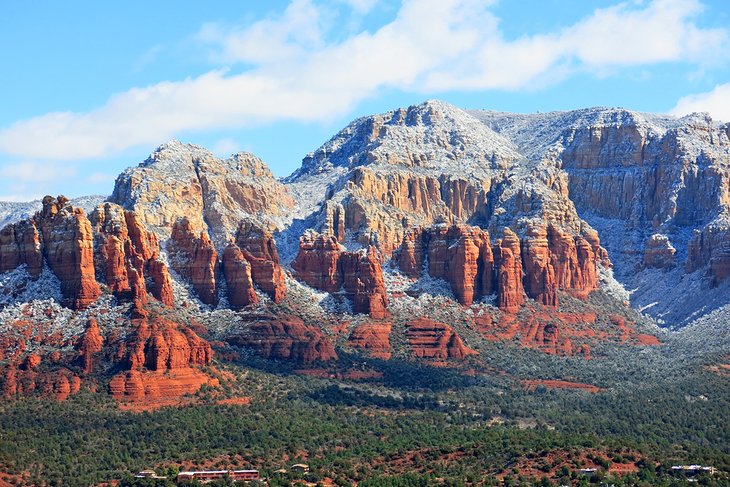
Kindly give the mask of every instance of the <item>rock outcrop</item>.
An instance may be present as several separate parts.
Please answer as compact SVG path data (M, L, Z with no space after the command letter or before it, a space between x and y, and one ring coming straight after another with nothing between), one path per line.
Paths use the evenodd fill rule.
M23 396L34 394L54 398L61 401L66 400L69 396L78 392L81 386L81 379L68 369L59 369L40 372L40 371L17 368L12 365L8 365L0 369L0 390L4 397Z
M189 219L184 217L173 224L172 233L167 245L170 264L174 270L184 278L189 281L202 303L209 305L215 305L218 301L217 290L218 268L218 256L212 242L205 231L195 232Z
M211 345L187 327L158 316L134 320L135 331L130 338L117 344L118 349L115 355L122 358L122 362L126 370L114 376L108 388L115 399L123 401L149 401L174 399L183 395L197 392L202 385L216 383L211 378L197 369L197 367L210 365L213 355Z
M401 270L410 277L420 277L424 269L424 263L428 262L427 271L431 277L443 279L449 283L458 301L468 307L477 299L492 293L494 289L494 261L488 232L478 228L461 225L448 226L438 225L427 229L417 228L407 234L394 258Z
M78 342L76 348L79 354L79 360L85 374L91 374L99 362L99 355L103 348L104 341L102 336L96 319L90 318L85 331Z
M21 265L25 265L28 272L32 278L38 278L42 270L43 260L39 233L34 221L30 220L26 220L15 224L11 224L0 230L0 273L15 269Z
M503 238L491 244L488 232L475 227L464 225L445 226L441 225L429 228L416 228L404 237L401 247L394 255L395 264L409 277L420 277L425 270L432 277L443 279L449 283L455 296L460 303L469 306L475 301L496 291L499 308L510 313L516 313L524 301L525 294L546 306L558 307L558 289L583 299L598 286L597 265L604 265L605 253L596 237L592 235L590 242L581 236L568 234L552 226L546 229L544 225L531 224L522 242L508 227L503 230ZM599 250L599 255L594 250L594 246Z
M522 282L523 274L520 249L520 241L516 234L506 227L502 239L497 242L496 249L495 262L497 262L497 288L498 304L499 308L508 313L516 313L524 301L524 290Z
M300 247L298 255L292 264L296 277L314 288L333 293L343 290L347 297L353 301L353 312L369 314L373 319L386 317L387 299L379 256L376 249L371 246L365 251L346 252L340 245L335 236L326 236L311 231L300 237Z
M235 233L239 223L245 215L274 223L289 213L295 204L287 189L276 180L266 165L256 156L244 152L236 154L225 160L214 157L212 153L200 147L173 141L158 147L148 159L136 167L128 169L118 177L110 200L134 211L141 216L143 224L165 240L171 236L176 222L183 217L188 219L192 231L196 234L206 230L220 251Z
M165 263L160 260L160 250L157 238L154 234L145 230L136 214L130 211L125 211L119 206L112 203L104 203L95 209L89 217L94 230L95 248L95 264L97 278L106 284L112 292L119 296L127 298L143 304L147 303L147 292L169 307L173 305L172 283Z
M251 266L251 273L253 281L262 291L269 295L274 302L279 303L286 295L285 273L281 267L280 260L274 238L269 231L250 220L244 220L239 224L235 236L235 243L241 250L245 258Z
M68 199L62 196L55 198L47 195L43 200L43 208L34 218L42 239L42 251L45 261L60 281L64 304L76 309L83 309L94 303L101 293L95 278L94 259L94 244L91 224L82 210L68 205Z
M255 292L252 276L251 265L244 256L240 248L235 243L230 243L224 251L222 264L223 270L227 285L228 300L230 305L233 309L239 309L258 303L258 298Z
M459 336L450 326L443 323L436 322L424 317L411 321L407 326L406 337L412 352L416 357L441 360L450 359L463 359L470 355L476 354L476 352L466 347Z
M675 259L676 249L674 248L666 235L654 234L646 242L644 249L644 266L649 267L665 269L673 268L676 264Z
M374 322L366 321L355 326L350 335L347 342L348 346L366 351L373 357L388 360L391 356L391 350L390 337L392 329L392 324L388 322Z
M299 318L292 316L256 316L247 318L251 321L247 328L238 334L229 337L225 340L232 345L253 349L259 355L268 359L276 359L291 360L308 364L319 361L328 361L337 359L337 355L331 342L318 327L307 325Z

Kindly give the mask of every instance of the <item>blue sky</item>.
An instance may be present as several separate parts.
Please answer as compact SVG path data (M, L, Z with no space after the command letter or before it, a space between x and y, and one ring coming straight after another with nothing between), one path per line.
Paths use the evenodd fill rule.
M320 145L355 117L438 98L462 107L524 112L561 110L600 105L679 114L708 110L716 120L730 121L730 1L724 0L415 0L167 1L131 1L123 2L68 1L6 2L0 22L0 51L4 68L0 81L0 200L24 201L48 194L110 194L115 176L126 167L140 163L157 146L172 137L206 146L222 157L243 149L261 156L280 177L293 172L305 154Z

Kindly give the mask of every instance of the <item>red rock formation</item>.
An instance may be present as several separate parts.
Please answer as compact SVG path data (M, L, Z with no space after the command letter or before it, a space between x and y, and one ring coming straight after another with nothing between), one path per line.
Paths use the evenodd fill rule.
M463 359L469 355L477 353L465 346L456 332L448 325L441 323L422 317L409 323L406 333L406 337L413 353L416 357L445 360L446 359Z
M278 303L285 297L286 291L285 274L280 265L280 261L276 245L271 233L250 221L246 220L239 225L234 242L242 251L245 258L251 265L251 272L253 281L259 288L270 296L274 302Z
M223 270L227 285L228 301L233 309L240 309L244 307L258 303L258 298L254 289L251 270L251 266L245 258L241 250L236 244L230 243L226 248L223 255Z
M382 318L386 316L387 300L380 259L375 247L368 247L367 251L349 252L344 251L333 235L329 237L312 232L308 232L300 238L300 250L292 265L298 278L313 287L331 293L338 292L343 289L348 298L353 301L353 312L358 313L365 313L374 318Z
M552 265L546 230L544 226L532 225L527 230L525 238L522 243L522 254L525 274L524 283L525 290L528 296L547 306L558 307L557 286L554 267Z
M567 291L578 297L584 298L598 286L597 266L605 254L594 232L586 231L587 239L564 232L551 225L547 231L544 226L533 224L527 228L525 239L521 242L510 229L505 229L505 236L493 249L486 231L464 225L438 226L425 229L417 228L405 236L401 248L394 254L394 260L402 271L410 277L420 276L424 262L428 262L428 271L430 276L446 280L460 303L469 306L474 300L497 291L499 308L510 313L516 313L524 301L524 293L546 306L558 307L558 289Z
M357 325L353 330L349 337L347 342L350 347L366 350L372 357L388 360L391 356L390 336L392 328L392 324L387 322L365 322Z
M300 238L299 251L292 265L298 279L317 289L331 293L340 292L343 282L343 277L338 264L343 251L335 236L327 236L308 231Z
M42 257L40 239L38 231L35 224L31 219L14 224L8 225L0 231L0 273L14 269L21 265L26 265L26 269L33 278L38 278L42 270Z
M524 301L524 292L522 282L523 274L520 250L520 243L518 237L509 228L505 228L503 238L496 247L499 255L494 258L497 264L497 284L498 304L499 308L508 313L516 313Z
M171 265L175 271L190 282L195 292L204 304L213 305L217 304L217 290L216 285L218 264L217 259L217 253L207 233L202 232L198 235L193 232L190 221L186 218L181 218L173 225L171 237L167 245Z
M572 345L570 339L562 337L560 328L558 324L554 322L546 322L540 319L534 319L530 318L523 328L523 334L521 340L522 344L527 347L535 347L540 349L547 354L570 356L573 354Z
M81 382L79 378L67 369L52 370L41 373L34 370L25 370L17 369L12 364L0 369L0 390L5 397L22 396L36 394L47 397L52 397L61 401L65 400L72 394L77 393L80 389Z
M555 269L557 285L559 289L566 291L577 297L584 298L592 291L598 287L597 265L601 259L594 251L594 244L580 236L573 236L551 225L548 229L548 237L552 259L552 264Z
M163 401L174 400L185 394L196 393L203 384L214 384L218 382L194 368L211 364L213 353L210 344L201 338L189 328L168 320L159 316L134 321L136 327L132 337L120 343L116 356L120 358L128 370L117 374L110 383L109 390L115 399L126 401Z
M343 286L347 295L353 302L353 312L367 314L376 319L384 318L387 314L386 308L388 304L379 256L375 246L369 246L366 252L342 252L339 264L339 271L343 278Z
M43 200L43 209L34 217L42 234L42 247L44 258L60 282L64 303L75 309L84 309L97 300L101 292L95 279L93 237L91 226L82 209L68 205L68 199L60 195L57 199L47 195Z
M251 348L262 357L270 359L278 359L293 360L305 363L334 360L337 356L330 340L316 327L307 325L299 318L291 316L260 316L251 318L252 321L248 328L237 335L229 337L225 340L232 345Z
M146 406L153 408L166 405L174 405L180 402L182 396L196 393L204 385L215 387L219 385L219 381L194 368L185 368L171 371L159 372L132 370L120 373L113 377L109 385L109 391L114 399L123 402L129 402Z
M194 366L203 366L211 364L213 354L211 346L194 332L188 328L158 316L150 319L142 319L137 321L134 335L124 346L127 364L130 369L144 369L156 371L170 370Z
M85 374L92 373L99 360L98 354L102 351L103 345L103 340L97 322L94 318L90 318L88 322L86 330L79 340L76 347L79 353L79 358Z
M463 225L445 226L441 225L425 229L417 228L408 233L395 257L396 261L403 272L410 277L417 277L421 275L424 261L428 260L428 270L430 276L447 280L459 303L470 306L476 298L493 293L493 256L488 233L477 228Z
M157 259L151 259L148 263L148 273L151 279L151 284L148 289L151 294L159 301L169 307L174 306L174 297L172 285L172 280L166 264Z
M423 230L420 226L406 233L398 250L394 255L394 259L397 263L398 268L406 275L412 278L416 278L420 277L423 271L424 257L427 253L427 249L424 249L424 239Z
M172 284L166 265L159 260L159 245L155 235L146 231L135 213L123 210L120 206L107 202L96 208L89 217L94 229L96 246L95 263L97 276L117 295L146 305L148 290L156 298L168 306L173 304ZM146 275L151 278L149 289L145 279Z

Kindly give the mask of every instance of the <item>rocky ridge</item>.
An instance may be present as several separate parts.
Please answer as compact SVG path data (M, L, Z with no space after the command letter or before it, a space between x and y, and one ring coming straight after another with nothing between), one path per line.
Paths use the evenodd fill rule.
M338 361L340 349L378 359L413 359L446 366L477 361L490 342L503 341L555 355L596 358L594 345L603 341L644 347L660 343L643 329L638 315L626 307L610 268L625 282L662 273L681 284L690 276L693 291L719 297L730 271L726 240L727 130L700 116L675 119L607 109L529 116L463 111L441 102L432 102L356 120L304 160L301 168L284 181L277 181L259 159L243 152L223 161L201 148L173 141L160 147L143 163L120 174L110 200L87 215L62 197L45 199L38 215L0 230L0 314L12 320L4 363L13 383L37 384L14 390L64 391L76 388L76 381L117 368L108 390L120 400L146 401L193 392L216 381L199 370L210 364L213 342L227 356L255 354L266 359L294 361L307 366ZM54 312L54 327L65 320L76 325L36 341L20 338L26 328L45 321L39 309L24 319L25 302L40 282L50 291L42 296L66 305ZM652 297L652 284L632 297L639 304ZM64 350L59 361L51 361L49 349Z

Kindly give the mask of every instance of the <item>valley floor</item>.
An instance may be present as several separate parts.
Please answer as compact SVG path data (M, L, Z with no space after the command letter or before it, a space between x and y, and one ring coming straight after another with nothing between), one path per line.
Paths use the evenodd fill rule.
M671 465L698 464L716 467L717 474L697 477L703 485L727 485L730 468L730 378L722 355L704 355L689 362L669 362L674 344L670 339L664 348L647 348L641 359L619 347L607 351L602 360L579 361L530 352L512 353L510 347L495 347L490 358L503 373L434 367L415 362L342 357L337 366L343 370L377 365L382 375L346 375L324 368L303 370L249 356L229 365L218 364L222 388L204 388L184 406L138 412L123 410L106 396L82 392L61 403L27 398L0 405L0 469L10 485L88 485L120 479L123 485L151 485L134 481L129 474L151 467L172 476L180 469L256 468L270 480L268 485L293 485L302 480L314 485L404 486L419 485L580 485L594 483L621 485L678 485L685 472L672 471ZM307 463L312 471L302 476L275 472L299 462Z

